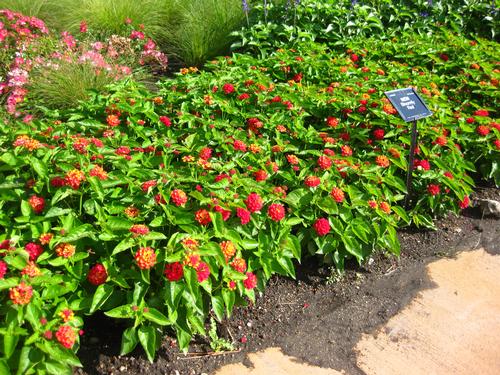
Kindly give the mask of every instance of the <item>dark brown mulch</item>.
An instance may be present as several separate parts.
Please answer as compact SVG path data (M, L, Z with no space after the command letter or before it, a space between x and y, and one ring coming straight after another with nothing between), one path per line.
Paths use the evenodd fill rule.
M373 331L404 307L421 289L433 287L424 270L427 263L442 257L453 257L458 251L475 249L482 247L492 254L500 254L500 223L497 218L483 215L479 208L469 208L459 216L450 215L436 222L437 231L407 229L399 231L399 237L402 244L402 256L398 259L377 253L362 268L350 263L344 276L339 277L326 267L309 260L297 268L297 280L280 277L273 277L264 293L258 296L255 306L236 309L232 317L220 327L220 335L233 340L238 353L192 358L179 353L173 338L166 336L154 365L148 362L141 350L136 350L131 356L119 357L119 351L122 327L102 316L90 318L86 323L86 333L82 338L82 346L78 354L85 368L76 370L76 374L84 375L99 374L193 374L212 373L218 368L228 363L245 361L247 353L267 347L280 346L285 353L312 364L346 371L350 374L363 374L357 367L353 348L363 333ZM490 188L478 188L476 197L500 200L500 189ZM198 338L191 348L191 352L206 352L211 350L205 338Z

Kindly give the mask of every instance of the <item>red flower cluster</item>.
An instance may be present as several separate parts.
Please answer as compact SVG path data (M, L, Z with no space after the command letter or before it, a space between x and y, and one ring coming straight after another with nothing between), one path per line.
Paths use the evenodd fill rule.
M234 270L238 272L243 273L245 272L247 267L246 262L243 258L234 258L230 265Z
M383 129L378 128L373 131L373 136L375 140L380 140L384 139L385 133Z
M340 120L334 117L329 116L328 118L327 116L326 122L327 126L332 127L334 128L338 126Z
M332 165L332 161L329 157L325 155L321 155L318 159L317 162L318 166L323 170L325 170L329 169Z
M154 251L155 250L150 247L141 247L136 253L134 257L139 268L144 270L152 268L156 263L156 255Z
M476 129L477 134L484 137L490 133L490 131L489 127L483 125L479 125Z
M105 283L107 279L108 275L106 269L103 264L97 263L90 269L88 274L87 276L87 280L92 284L96 286L98 286Z
M268 215L270 219L277 222L282 220L285 216L285 209L283 205L276 203L269 205L268 211Z
M182 206L187 202L188 198L185 192L179 189L174 189L171 193L170 197L173 203L177 206Z
M376 164L381 167L385 168L389 167L390 163L389 159L385 156L381 155L377 155L375 160Z
M36 214L40 214L44 209L45 205L45 201L43 197L40 197L36 195L32 195L29 199L28 202Z
M165 265L164 275L171 282L180 280L183 276L183 267L181 263L179 262L173 262L175 263L170 263Z
M143 192L146 193L150 190L149 189L157 185L157 181L155 180L150 180L143 183L142 183L141 187Z
M208 211L205 209L201 209L195 212L195 219L199 224L204 226L208 225L211 221L211 218Z
M244 201L247 208L251 213L260 211L262 209L263 205L263 201L259 194L255 193L250 193L245 201Z
M440 186L436 184L429 184L427 188L427 191L433 196L438 195L440 192Z
M5 275L6 274L8 269L7 265L4 261L0 261L0 279L3 279Z
M55 251L58 256L65 258L69 258L74 255L76 248L75 246L67 243L61 243L56 247Z
M195 269L197 274L197 279L199 283L200 283L208 279L210 275L210 270L208 264L204 262L199 262L199 263Z
M240 218L241 225L245 225L249 222L250 222L251 215L249 211L239 207L237 208L236 209L236 215L239 219Z
M172 123L170 118L166 116L160 116L159 120L164 126L169 127L170 127Z
M462 201L459 201L459 207L462 209L466 209L470 204L470 200L468 196L465 196Z
M384 202L380 202L379 207L382 211L388 214L391 212L391 208L389 204L388 203L383 201Z
M133 235L135 237L142 235L145 235L149 233L149 229L146 225L142 224L135 224L131 226L129 230Z
M199 158L203 160L207 160L211 158L213 150L212 149L208 147L204 147L199 153Z
M265 181L268 177L268 175L266 171L264 170L259 170L255 172L254 175L256 181L259 182Z
M25 250L28 252L30 261L36 261L37 259L41 254L44 250L42 246L38 244L32 242L25 245Z
M92 176L96 177L101 180L106 180L108 177L107 172L100 166L96 165L90 170L89 175Z
M304 184L309 187L315 187L319 185L320 185L321 181L319 177L315 176L307 176L304 181Z
M235 89L233 85L228 83L225 83L222 88L223 92L227 95L231 94L235 92Z
M344 193L340 188L336 187L334 187L331 192L330 194L334 200L338 203L342 203L343 202L345 198L345 194Z
M329 220L325 218L318 218L313 225L313 228L316 232L318 236L323 236L327 235L330 231L331 227L330 226Z
M23 280L20 284L14 287L10 288L9 292L9 296L13 304L20 305L25 305L29 303L31 299L33 294L33 290L31 286L26 284Z
M59 328L56 332L56 337L60 344L64 347L68 349L72 348L76 340L77 335L75 331L72 327L67 325L64 325L59 327Z
M71 187L72 189L76 190L80 187L81 182L85 180L85 176L83 172L82 171L77 169L74 169L66 173L65 180L65 184Z
M243 284L245 288L249 290L254 289L257 285L257 279L256 275L251 272L247 272L246 274L246 278L243 280Z
M225 258L226 263L235 255L236 251L236 249L234 245L231 241L224 241L220 243L220 247L223 254Z

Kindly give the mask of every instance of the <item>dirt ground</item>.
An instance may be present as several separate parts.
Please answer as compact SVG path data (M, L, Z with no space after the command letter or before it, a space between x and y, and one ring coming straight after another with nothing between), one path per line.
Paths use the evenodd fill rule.
M496 217L484 216L479 208L468 208L460 216L450 215L436 223L437 231L402 230L398 233L402 246L402 254L399 259L376 253L364 268L351 264L342 278L337 277L326 267L321 267L312 260L297 269L297 280L280 277L273 277L264 293L258 297L254 307L235 309L233 316L222 325L220 335L234 340L235 352L221 355L202 355L211 351L208 342L201 336L192 346L188 356L179 353L173 338L166 337L154 364L148 362L141 350L137 350L129 356L119 357L119 352L122 327L102 316L93 317L86 322L86 333L82 338L82 345L78 354L85 367L74 372L79 375L110 374L192 374L214 373L221 366L236 362L248 363L248 354L268 347L279 347L287 355L316 366L335 369L350 374L365 374L358 366L355 347L365 334L375 331L406 306L422 290L432 288L433 284L426 272L426 264L437 259L452 257L459 251L484 248L489 254L500 255L500 222ZM500 200L500 190L492 188L477 189L476 197Z

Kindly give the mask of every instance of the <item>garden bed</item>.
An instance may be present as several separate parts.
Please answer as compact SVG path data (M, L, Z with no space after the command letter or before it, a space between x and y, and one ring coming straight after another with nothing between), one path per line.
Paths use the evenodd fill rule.
M128 356L119 356L122 327L110 329L116 323L103 317L93 317L88 320L79 355L84 366L74 374L136 374L146 371L151 374L192 374L209 373L226 364L244 361L248 353L268 347L279 346L285 353L315 365L345 370L352 374L362 373L356 366L356 359L353 348L363 333L373 331L402 309L421 290L433 286L426 276L425 267L429 262L441 257L451 257L459 251L483 247L490 253L500 254L500 228L498 220L491 216L484 216L478 207L466 209L460 216L451 214L436 223L437 231L403 229L397 233L403 247L399 259L375 253L366 268L348 265L344 276L334 280L328 267L316 264L312 259L297 268L297 280L277 276L272 278L264 293L256 299L255 305L247 308L238 308L222 326L220 335L234 340L236 353L213 355L207 342L198 337L192 345L187 356L180 353L172 337L165 338L155 363L149 364L141 349ZM500 190L495 188L479 188L474 198L500 199Z
M234 7L210 7L223 1L191 1L183 8L178 0L149 0L139 7L123 0L109 13L106 0L84 15L82 9L63 10L71 1L27 12L30 1L6 1L22 4L23 14L0 9L0 114L0 319L0 373L67 375L80 366L79 351L89 372L168 372L169 367L185 374L244 356L246 351L276 343L308 360L332 367L334 359L323 348L344 348L336 368L349 368L350 343L359 333L380 324L424 285L422 263L471 238L478 247L487 236L469 236L478 219L468 216L476 181L481 178L500 186L499 59L495 15L498 11L485 0L471 7L463 0L422 2L415 7L402 0L369 5L348 1L253 1L223 0ZM410 151L410 129L383 93L410 85L423 97L433 116L419 122L416 150ZM173 67L170 56L186 65L154 85L149 81ZM464 210L466 216L438 222L438 232L422 232L422 228L433 229L437 218ZM157 22L161 24L189 33L158 34ZM412 201L407 205L406 174L413 174ZM73 13L55 24L49 14ZM480 192L498 198L498 190L488 189ZM45 22L23 13L48 17ZM248 26L237 31L244 18ZM175 18L182 26L166 22Z

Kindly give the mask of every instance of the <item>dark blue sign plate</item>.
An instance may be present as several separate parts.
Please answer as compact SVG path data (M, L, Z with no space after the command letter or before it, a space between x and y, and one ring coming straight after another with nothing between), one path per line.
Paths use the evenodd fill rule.
M433 114L413 88L408 88L400 89L389 91L384 93L390 101L404 121L408 122L431 116Z

